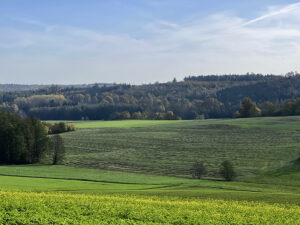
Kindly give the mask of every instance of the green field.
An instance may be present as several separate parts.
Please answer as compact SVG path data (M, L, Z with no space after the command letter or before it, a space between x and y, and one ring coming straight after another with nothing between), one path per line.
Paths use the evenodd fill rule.
M300 200L299 180L292 180L292 178L300 177L300 170L295 171L295 165L290 167L290 169L279 175L265 174L262 179L255 178L247 179L237 182L229 182L180 178L163 176L158 176L100 170L96 169L89 169L75 168L63 166L52 166L37 165L33 166L0 166L1 171L0 180L2 190L46 192L53 192L60 191L76 193L111 194L118 193L135 195L168 196L187 198L194 198L201 199L210 198L222 200L232 200L263 201L269 203L286 203L297 204ZM298 163L296 166L300 167Z
M179 123L183 122L185 121L177 120L161 120L163 121L155 120L127 120L125 121L95 121L75 122L76 126L76 128L82 129L83 128L111 128L115 127L120 128L139 127L144 127L156 125L161 125Z
M276 118L263 118L224 120L182 121L120 121L110 122L96 121L75 123L77 131L63 134L67 148L65 165L56 166L48 165L20 165L0 166L0 224L300 224L300 161L298 160L300 152L300 117L280 117ZM236 182L223 182L217 174L219 163L228 158L234 163L239 176ZM204 160L210 173L204 180L190 179L188 172L195 159Z
M89 169L76 168L61 166L45 166L41 165L29 166L1 166L0 182L1 186L0 197L0 224L118 224L159 224L163 223L170 224L299 224L300 220L300 187L299 182L292 182L291 178L300 177L299 164L290 167L280 174L267 174L263 176L265 180L255 179L236 182L227 182L203 180L197 180L160 176L156 176ZM284 182L290 180L289 184ZM277 178L272 182L273 177Z
M188 176L193 163L197 160L206 162L210 177L216 177L220 163L224 160L229 159L234 163L240 176L246 176L279 168L298 158L300 150L300 117L279 117L277 118L262 118L227 120L173 121L127 121L105 122L90 122L76 123L77 131L63 134L67 151L66 165L82 167L89 167L113 170L176 176ZM110 123L113 127L108 127Z

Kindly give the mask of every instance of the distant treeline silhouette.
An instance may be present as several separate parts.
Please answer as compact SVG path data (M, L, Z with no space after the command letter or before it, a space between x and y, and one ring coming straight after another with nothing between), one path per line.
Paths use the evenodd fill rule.
M218 75L186 77L184 81L178 82L174 78L173 82L140 85L118 84L108 86L95 84L85 88L53 86L36 90L25 91L7 92L0 93L0 109L18 113L21 117L34 116L44 120L105 120L136 119L192 119L215 118L226 118L233 117L240 108L242 100L247 97L251 99L261 111L261 115L270 115L274 116L285 115L299 115L298 104L300 96L300 74L292 72L284 76L254 74L236 75Z

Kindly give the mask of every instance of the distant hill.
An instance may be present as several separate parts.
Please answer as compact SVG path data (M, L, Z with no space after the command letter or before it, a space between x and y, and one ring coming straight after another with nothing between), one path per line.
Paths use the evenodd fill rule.
M35 90L37 89L46 87L46 85L28 85L12 84L0 84L0 92L5 92L18 91Z
M235 82L243 82L256 81L254 82L260 81L264 81L280 79L281 75L273 75L251 74L247 73L249 74L241 75L232 74L230 75L207 75L193 76L189 76L184 78L184 81L205 81L209 82L226 81L226 82L230 81Z
M15 84L0 84L0 92L10 92L21 91L36 90L45 88L53 86L58 86L64 88L76 87L77 88L85 88L90 87L96 85L102 86L107 85L112 85L114 84L97 83L95 84L87 84L69 85L39 85L35 84L31 85Z
M113 84L67 85L46 86L38 88L37 86L26 87L31 90L28 90L0 93L0 109L8 110L17 112L24 116L35 116L45 120L83 120L81 119L102 120L143 119L191 119L214 118L231 118L240 107L240 103L244 97L250 97L257 105L261 110L263 116L296 115L300 115L300 92L300 74L294 73L290 73L284 76L253 74L237 75L229 75L215 76L217 75L186 77L183 81L177 82L175 79L173 82L149 84L145 85Z

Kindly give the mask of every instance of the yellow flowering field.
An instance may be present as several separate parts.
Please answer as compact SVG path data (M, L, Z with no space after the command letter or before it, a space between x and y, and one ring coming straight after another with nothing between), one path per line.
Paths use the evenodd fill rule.
M0 224L107 224L273 224L300 224L300 207L295 205L272 204L253 202L249 202L214 200L187 199L160 197L150 197L122 195L90 195L55 193L40 193L26 192L0 191Z

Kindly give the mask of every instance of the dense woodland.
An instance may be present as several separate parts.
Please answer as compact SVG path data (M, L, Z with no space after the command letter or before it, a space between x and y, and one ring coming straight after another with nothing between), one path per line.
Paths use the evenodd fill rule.
M75 127L62 122L52 124L40 121L38 118L33 117L29 117L25 119L14 113L0 110L0 164L26 164L39 163L46 154L53 154L53 164L58 164L62 160L64 153L64 148L62 138L57 134L65 132L74 131ZM52 136L48 136L48 134L52 134Z
M48 134L45 127L39 119L35 118L31 118L23 119L19 116L9 112L4 112L0 110L0 163L15 164L38 163L41 159L44 153L48 150L49 146L49 141L47 135Z
M119 84L101 85L98 84L86 86L54 86L46 87L35 90L4 92L0 93L0 109L18 113L21 117L35 116L43 120L108 120L131 119L192 119L215 118L227 118L235 116L241 105L241 101L248 96L256 105L259 110L259 115L265 116L294 115L300 115L300 74L291 72L284 76L254 74L238 75L224 75L220 76L214 75L206 76L186 77L183 81L177 82L175 78L172 82L140 85Z

